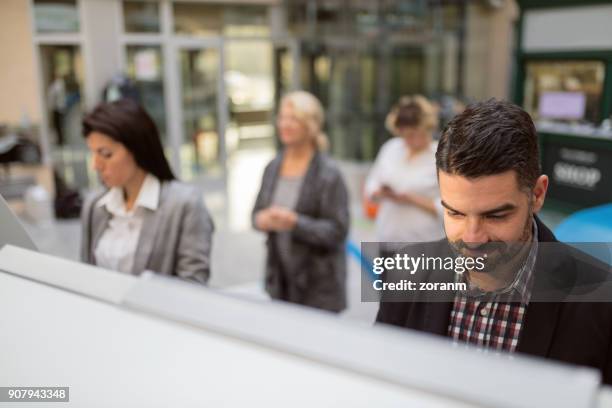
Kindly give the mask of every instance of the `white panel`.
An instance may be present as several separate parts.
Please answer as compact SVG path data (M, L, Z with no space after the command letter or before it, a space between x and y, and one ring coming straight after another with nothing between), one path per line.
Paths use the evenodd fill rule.
M591 49L612 49L612 5L593 6L541 9L525 11L524 18L522 50L529 52L540 51L553 51L562 50L566 51Z
M144 311L193 326L215 331L323 363L366 375L386 382L399 384L411 389L427 390L435 395L446 396L484 406L524 407L549 406L574 408L589 407L595 391L597 376L592 369L573 367L554 362L494 352L483 352L472 347L458 346L441 337L385 325L369 326L338 319L335 315L282 302L276 304L239 301L228 296L205 291L201 287L155 275L149 279L139 281L125 297L124 304L137 310ZM495 376L482 376L482 373L496 373ZM478 379L478 387L474 387L474 379ZM522 390L520 395L515 394L516 389ZM214 313L202 313L203 309ZM497 384L506 384L502 389Z
M422 407L426 408L469 407L473 406L420 391L408 389L290 355L211 332L197 330L185 325L174 324L12 276L0 272L0 325L4 333L0 337L0 384L20 386L70 386L70 403L51 406L100 408L115 407L344 407ZM17 403L9 406L20 408L25 405Z
M15 246L7 245L0 249L0 271L6 271L21 277L55 286L90 297L106 301L112 303L119 304L138 280L135 276L107 270L101 268L79 263L48 255L35 253Z
M15 216L2 196L0 196L0 248L7 244L29 249L36 250L37 248L29 235L22 225L18 218Z
M150 407L233 406L350 406L361 407L380 406L455 407L480 406L519 407L549 406L574 408L591 407L598 387L598 377L596 371L515 355L484 353L472 348L456 347L443 338L390 327L351 323L329 313L283 304L249 302L221 295L197 285L155 276L142 280L24 250L4 248L0 253L0 383L22 386L70 386L71 407L142 406Z
M598 402L595 407L607 408L612 407L612 387L608 386L604 386L601 390L599 394Z

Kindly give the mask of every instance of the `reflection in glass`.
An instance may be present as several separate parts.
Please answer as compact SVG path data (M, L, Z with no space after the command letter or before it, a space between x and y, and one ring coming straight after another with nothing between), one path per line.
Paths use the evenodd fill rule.
M330 125L329 129L333 153L341 157L363 157L359 141L361 137L361 110L360 104L362 89L360 81L361 77L361 68L358 55L344 52L332 53L331 64L331 75L329 83L329 103L328 114Z
M238 40L227 42L225 47L226 65L225 80L230 110L231 123L233 128L237 131L238 142L257 139L263 143L267 137L271 146L274 133L272 120L274 101L273 54L272 46L268 40Z
M376 2L372 2L359 5L362 7L357 7L354 14L354 23L356 28L360 33L370 35L376 34L380 28L380 24L379 20L380 16L378 12Z
M222 172L219 160L222 140L219 135L218 123L217 119L218 95L217 89L219 77L219 55L216 49L185 49L180 51L181 75L181 89L183 113L184 145L182 151L182 162L185 167L182 170L182 174L192 175L203 171L215 174Z
M424 92L423 88L425 81L426 71L424 66L425 62L422 49L413 47L404 47L394 50L391 65L391 86L392 96L391 100L394 102L404 95L419 94Z
M317 52L310 55L302 55L301 67L302 81L322 102L326 111L326 129L330 139L332 152L335 156L350 159L369 160L375 157L379 139L384 140L385 136L383 126L385 112L380 111L380 77L388 77L382 68L387 64L379 64L380 58L375 47L358 49L335 47L310 47Z
M252 37L263 36L268 36L270 33L267 7L254 5L231 6L231 5L178 2L173 4L175 33L179 34L201 36L217 36L221 35L232 36L248 36Z
M603 87L605 64L601 61L563 60L565 61L531 61L526 64L526 74L523 105L535 120L577 121L582 120L596 125L601 115L600 107Z
M230 103L238 109L271 109L273 105L272 48L270 43L266 41L231 41L225 44L227 66L226 79Z
M222 28L222 16L223 6L218 4L182 3L178 2L173 4L174 25L176 34L207 36L215 36L220 35Z
M294 2L289 4L289 7L287 7L287 28L290 33L294 35L299 35L305 33L307 29L308 9L308 5L304 2Z
M154 120L160 132L163 141L165 139L166 125L163 74L162 68L163 66L161 50L161 46L127 46L127 66L129 78L133 80L138 92L142 104Z
M243 36L247 37L266 36L270 35L268 15L268 10L266 6L244 5L239 6L224 6L224 23L223 34L227 36Z
M157 2L137 1L123 1L124 28L125 32L132 33L159 33L160 31L159 4Z
M274 48L274 81L275 79L274 88L274 111L276 111L280 102L281 97L291 89L293 77L293 60L288 48L283 46L279 46Z
M34 0L34 15L36 31L40 33L61 32L66 33L79 31L79 25L78 10L76 0Z
M82 104L83 64L81 52L79 47L70 45L44 45L40 47L41 67L43 75L43 84L45 91L45 104L48 120L47 126L49 130L52 156L55 166L59 173L70 186L79 187L88 187L90 183L90 174L87 164L87 150L85 142L81 134L81 120L84 109ZM96 178L92 174L91 181Z
M442 100L448 95L464 97L471 94L464 89L463 56L466 41L462 38L465 27L465 2L435 2L411 1L320 1L296 0L287 3L288 30L301 38L299 67L301 85L318 97L326 108L328 133L333 154L342 158L362 160L373 159L378 149L390 136L384 126L384 118L400 96L419 93L435 100Z
M347 22L346 18L349 14L349 10L347 9L346 4L339 2L321 2L316 9L317 28L321 35L328 35L341 34L347 31L351 26Z
M83 81L82 59L79 47L67 45L45 45L40 48L46 95L47 108L51 122L50 126L53 134L53 141L55 145L61 147L65 145L82 145L80 130L81 96L81 89Z

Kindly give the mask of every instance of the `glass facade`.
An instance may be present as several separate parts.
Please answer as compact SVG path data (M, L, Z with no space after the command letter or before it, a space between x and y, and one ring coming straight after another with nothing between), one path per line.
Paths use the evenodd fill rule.
M463 56L460 40L465 24L463 15L466 2L384 1L377 2L357 1L287 1L288 29L300 42L302 87L312 92L322 100L327 114L327 129L334 155L345 159L362 160L373 160L380 145L390 136L384 127L384 119L393 104L403 95L419 93L438 101L446 96L463 97L461 63Z
M212 48L208 49L185 49L180 51L181 97L183 115L182 122L184 138L181 150L183 161L182 173L188 176L202 172L213 173L221 173L220 162L221 144L223 140L219 133L218 114L218 108L219 54L217 49Z
M80 47L73 45L41 45L39 49L42 64L43 80L45 92L45 106L47 114L50 137L51 153L56 168L60 175L71 185L83 187L90 184L90 174L87 164L87 149L82 134L81 120L84 113L83 102L83 61Z
M264 6L248 5L233 6L225 5L223 13L223 35L231 37L265 37L270 35L270 24L268 14L268 8Z
M275 85L273 69L273 48L269 40L246 40L230 40L225 43L225 59L226 63L224 76L228 101L230 125L233 130L231 145L234 149L250 140L257 139L269 139L270 145L274 145L271 139L274 135L273 117L275 106Z
M380 146L391 136L384 126L385 116L401 96L419 93L440 103L443 113L446 100L461 101L469 98L464 71L466 55L466 11L470 4L467 0L415 1L393 0L301 0L283 1L270 5L196 1L108 0L123 16L117 42L123 48L122 69L135 84L144 106L154 119L174 160L182 160L181 169L187 173L217 171L235 150L243 146L274 145L274 118L281 96L291 89L305 89L316 95L323 103L326 115L325 130L330 140L332 154L338 158L360 161L373 160ZM32 0L39 30L51 33L79 29L78 10L84 8L89 0ZM588 102L585 117L593 117L591 105L598 105L597 81L579 77ZM109 59L115 59L117 50L96 49L95 53L109 53ZM64 16L51 26L49 10ZM74 34L76 45L89 33ZM600 78L601 68L591 69L590 75ZM175 66L163 59L176 56ZM537 92L525 92L526 97L537 98ZM542 68L533 67L534 75L539 77ZM96 77L95 84L106 81ZM165 106L172 99L173 106Z
M158 128L163 139L165 139L166 125L166 111L164 95L163 68L161 46L151 46L131 45L126 47L127 65L127 71L128 75L135 85L142 103L144 107L154 120Z
M243 5L237 6L233 5L200 3L177 2L173 3L174 29L176 34L195 36L216 36L221 35L239 37L257 37L270 35L270 26L268 16L268 8L264 6L250 5Z
M216 36L221 34L223 26L223 6L219 4L186 3L177 2L173 4L174 28L174 32L181 35L204 36Z
M79 14L76 0L34 0L33 3L35 24L36 32L41 33L67 33L78 32L80 28L79 21Z
M161 31L160 26L159 3L150 1L123 1L124 30L128 33L158 33Z

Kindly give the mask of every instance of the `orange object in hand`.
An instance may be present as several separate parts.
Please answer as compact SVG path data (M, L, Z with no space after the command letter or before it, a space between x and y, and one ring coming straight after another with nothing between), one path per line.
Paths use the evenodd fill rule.
M368 197L364 197L363 200L363 206L364 214L365 214L367 218L374 220L376 218L378 211L379 207L379 203L369 199Z

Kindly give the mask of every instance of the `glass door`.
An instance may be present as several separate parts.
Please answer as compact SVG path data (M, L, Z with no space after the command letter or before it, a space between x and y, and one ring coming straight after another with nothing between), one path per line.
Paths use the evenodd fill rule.
M83 62L80 46L73 44L44 44L39 47L46 114L49 119L48 128L50 132L51 157L60 177L71 187L87 187L89 183L88 173L86 160L88 155L86 145L81 133L81 121L84 111L82 103L82 92L84 80L83 73Z
M316 43L304 42L302 46L301 61L301 79L305 89L311 90L321 101L326 111L326 128L331 144L331 152L338 157L355 160L372 160L376 151L376 143L384 118L380 111L385 93L384 88L379 85L381 74L379 65L384 65L384 61L378 55L373 47L361 46L344 43Z
M228 136L228 152L230 156L237 151L252 148L274 147L274 128L273 124L274 94L273 50L271 42L265 39L226 39L224 44L225 68L224 78L227 89L230 117L231 131Z
M162 50L160 45L149 45L131 44L126 47L127 72L129 77L133 82L138 98L146 110L151 116L157 126L164 144L166 144L166 108L165 103L163 77L164 79Z
M223 70L223 61L219 46L178 46L177 53L179 68L178 75L180 80L179 89L179 113L181 134L180 157L182 178L187 180L201 177L224 178L226 171L225 131L227 120L227 108L222 74Z

